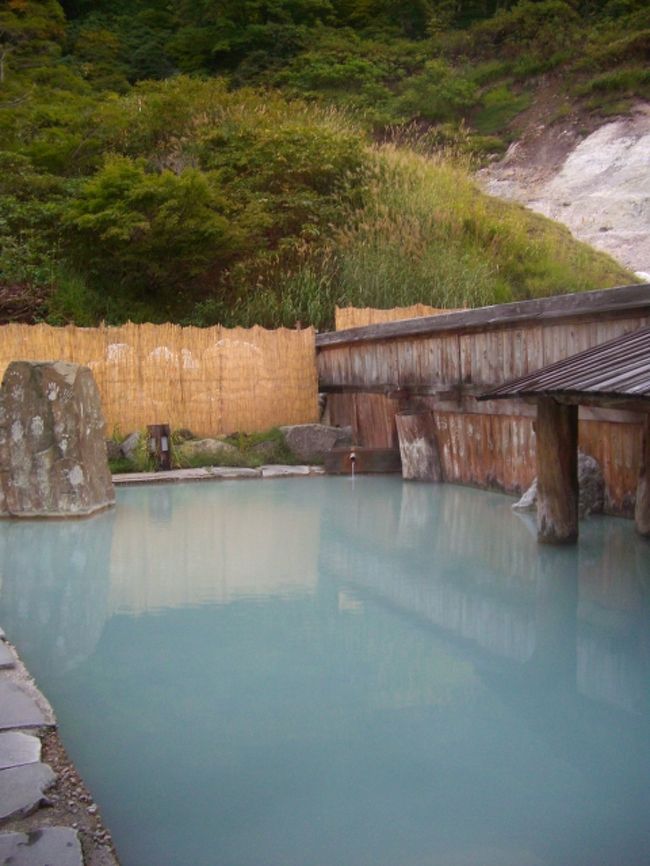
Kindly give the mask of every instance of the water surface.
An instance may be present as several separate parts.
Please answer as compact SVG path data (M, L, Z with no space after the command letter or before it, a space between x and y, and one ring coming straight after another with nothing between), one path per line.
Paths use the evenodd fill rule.
M575 550L539 547L530 521L511 512L509 497L474 490L361 477L232 482L121 489L116 510L79 522L4 522L0 524L0 620L57 711L64 741L102 809L125 866L549 866L633 866L650 863L650 604L650 547L627 521L594 517L581 525L581 542Z

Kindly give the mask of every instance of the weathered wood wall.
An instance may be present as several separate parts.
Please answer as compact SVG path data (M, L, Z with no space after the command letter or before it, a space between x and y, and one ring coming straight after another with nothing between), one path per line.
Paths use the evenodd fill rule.
M526 321L526 304L517 304L517 315L504 316L476 311L437 317L428 334L423 319L418 326L398 323L384 326L387 336L382 338L382 326L347 332L317 338L320 389L330 391L328 400L331 423L352 425L358 444L370 447L397 447L395 413L406 404L434 410L445 477L449 481L497 488L517 494L525 489L535 476L535 406L519 401L476 401L479 393L650 323L650 286L645 297L639 286L609 292L589 293L582 309L575 299L563 315L560 298L556 310L551 302L531 302L531 317ZM580 407L580 446L601 462L607 486L609 512L630 514L640 465L642 416L636 413ZM594 309L590 298L620 292L621 309ZM409 333L399 336L400 327Z

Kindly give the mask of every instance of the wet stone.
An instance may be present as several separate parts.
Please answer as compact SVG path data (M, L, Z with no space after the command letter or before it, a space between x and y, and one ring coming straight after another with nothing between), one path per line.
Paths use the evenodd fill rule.
M6 669L15 667L15 656L5 642L0 642L0 669Z
M290 450L299 458L308 461L318 458L320 459L335 447L342 447L352 443L352 432L350 427L340 428L319 424L299 424L279 427Z
M0 822L13 818L27 816L37 809L44 797L44 793L54 782L56 777L49 765L41 763L34 763L0 771Z
M66 827L48 827L25 834L21 833L8 833L0 834L0 864L11 864L11 866L83 866L83 857L77 831Z
M19 686L12 682L0 682L0 730L5 730L13 728L22 728L39 727L49 725L46 717L33 698Z
M0 733L0 770L40 762L41 748L40 738L19 732Z
M312 474L310 466L272 465L266 465L261 467L262 477L267 478L289 477L309 475Z

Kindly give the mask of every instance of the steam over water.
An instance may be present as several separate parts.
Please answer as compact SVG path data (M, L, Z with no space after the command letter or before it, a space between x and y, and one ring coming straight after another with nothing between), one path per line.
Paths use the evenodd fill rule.
M81 522L0 523L0 621L56 709L65 744L97 800L125 866L644 866L650 859L650 544L635 535L633 522L593 517L582 524L577 548L538 547L530 519L515 515L506 496L453 487L363 477L190 484L120 490L116 510Z

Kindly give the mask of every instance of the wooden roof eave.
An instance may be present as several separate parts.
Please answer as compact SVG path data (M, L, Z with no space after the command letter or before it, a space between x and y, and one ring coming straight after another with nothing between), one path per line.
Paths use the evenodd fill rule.
M507 394L500 394L484 393L476 397L477 401L483 402L501 400L521 400L531 404L536 403L540 399L549 398L566 405L576 405L603 408L615 408L633 412L650 413L650 395L631 396L626 394L608 393L601 393L555 390L549 389L541 391L514 391Z
M418 318L408 319L325 333L316 335L316 349L404 338L414 338L449 332L467 332L534 323L543 323L578 318L589 318L606 313L610 316L627 314L643 310L650 314L650 284L635 284L609 289L555 296L526 301L515 302Z

